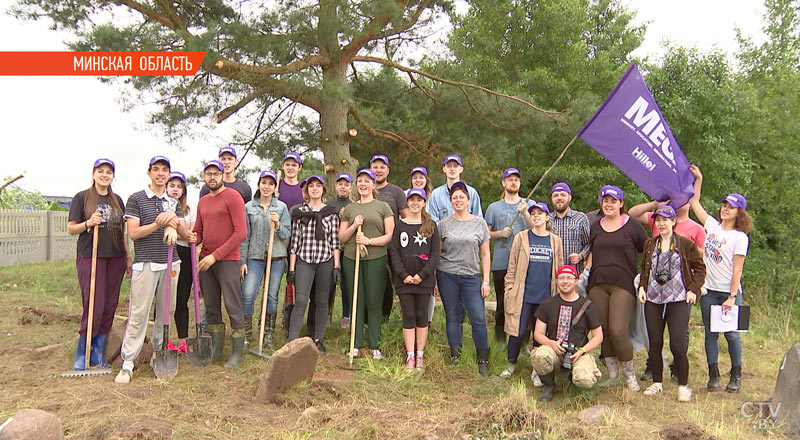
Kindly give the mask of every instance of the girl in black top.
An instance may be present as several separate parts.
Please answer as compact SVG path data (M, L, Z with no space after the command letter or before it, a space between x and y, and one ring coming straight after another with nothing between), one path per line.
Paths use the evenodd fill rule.
M403 319L403 337L407 353L406 369L424 370L424 352L428 331L428 310L436 280L434 274L440 255L440 236L435 223L425 209L427 195L423 189L413 188L407 192L407 197L409 209L406 217L399 220L395 228L389 250L394 286L400 300Z

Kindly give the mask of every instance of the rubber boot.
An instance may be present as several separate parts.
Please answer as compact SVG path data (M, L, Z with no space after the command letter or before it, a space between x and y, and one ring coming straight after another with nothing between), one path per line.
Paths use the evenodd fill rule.
M477 359L478 371L480 375L485 377L490 375L489 363L488 358L489 360L489 349L477 349Z
M264 348L269 349L273 349L274 345L273 340L277 317L277 314L267 315L267 321L265 327Z
M79 336L73 367L74 370L86 370L86 360L85 356L86 344L87 341L85 336Z
M624 362L620 362L621 368L624 378L625 385L629 391L634 392L640 392L640 387L637 380L634 365L634 360Z
M92 343L90 355L90 366L97 366L101 368L110 368L106 361L105 356L105 351L107 338L107 334L103 334L92 337Z
M732 366L730 372L730 380L726 387L726 391L730 393L737 392L741 389L741 365L739 366Z
M461 343L456 345L451 345L450 348L450 365L454 365L457 363L461 356L461 351L462 347Z
M619 363L617 359L610 357L603 358L608 371L608 379L598 384L598 388L615 387L620 385L619 376Z
M243 357L245 342L244 344L245 338L243 329L232 330L232 354L224 364L224 368L229 369L236 368L241 364Z
M708 364L709 374L709 379L707 383L707 387L708 391L717 391L721 388L720 381L720 375L719 371L718 364Z
M244 316L245 325L244 330L244 342L245 346L249 346L249 345L252 340L253 320L253 315Z
M550 373L542 375L540 373L539 378L541 379L543 386L542 391L537 400L545 402L552 400L553 394L555 387L555 379L554 372L550 372Z
M223 352L225 336L225 324L209 324L208 327L210 335L212 339L212 353L211 362L216 362L221 360Z

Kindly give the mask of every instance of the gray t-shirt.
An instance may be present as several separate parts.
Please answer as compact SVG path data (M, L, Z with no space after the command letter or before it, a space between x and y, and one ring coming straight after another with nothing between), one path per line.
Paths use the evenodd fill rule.
M481 272L480 257L480 245L490 239L489 230L484 219L476 216L471 220L465 221L457 220L451 215L439 221L438 226L442 239L441 255L438 270L457 275L466 275L479 277Z
M399 186L391 183L389 183L383 188L378 190L378 199L387 203L390 207L396 219L399 219L399 211L408 208L407 199L405 193Z

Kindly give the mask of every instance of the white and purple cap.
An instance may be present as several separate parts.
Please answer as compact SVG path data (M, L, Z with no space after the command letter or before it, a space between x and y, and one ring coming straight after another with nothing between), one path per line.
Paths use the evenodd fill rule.
M545 213L549 215L551 213L547 204L543 202L534 202L528 209L528 213L532 213L533 209L539 209Z
M345 180L348 182L352 183L353 179L353 178L350 174L346 173L340 173L337 177L336 181L338 182L340 180Z
M150 159L149 164L152 165L160 161L166 163L168 167L172 167L171 166L169 159L164 156L160 155L155 155L157 156L154 156Z
M237 154L235 148L233 147L227 146L219 149L218 153L218 157L222 157L222 155L226 153L230 154L235 158L237 158Z
M624 201L624 193L619 187L611 185L606 185L601 188L599 195L599 199L603 199L604 196L609 196L617 200Z
M115 166L114 162L109 159L105 158L99 158L94 162L93 166L93 170L99 167L100 166L105 164L110 166L113 173L115 170Z
M325 184L324 180L321 176L317 175L311 175L305 179L306 184L310 183L312 180L316 180L323 185Z
M660 206L656 209L654 211L652 215L653 217L657 216L661 216L665 218L676 218L676 212L672 207L668 205L663 205L665 206Z
M571 189L567 183L563 182L559 182L555 184L554 184L551 189L551 194L557 192L566 192L572 196Z
M443 165L446 165L448 162L453 161L457 162L460 166L463 166L462 158L458 155L454 154L450 154L452 155L448 155L444 158Z
M731 206L745 210L747 209L747 204L748 204L747 200L743 195L736 193L731 193L726 196L721 202L728 202Z
M512 175L516 175L521 178L521 174L519 170L516 168L511 167L513 168L506 168L503 172L503 176L502 178L504 179Z
M421 173L427 177L428 176L428 172L426 167L422 166L418 166L411 169L410 175L414 175L413 174L418 172Z
M388 167L389 165L389 157L383 154L376 154L371 157L370 161L370 165L377 160L383 161Z
M282 162L284 162L288 159L292 159L298 163L298 164L302 165L302 158L299 153L293 152L288 152L284 154Z
M418 196L427 201L427 196L425 190L420 188L412 188L408 190L406 196L408 200L411 196Z
M169 176L168 181L172 180L173 178L177 178L181 180L185 186L186 182L186 178L184 174L178 171L172 171Z
M374 182L376 180L376 176L374 172L370 169L366 168L359 170L356 176L360 176L360 175L364 174L368 175Z
M221 172L224 172L224 166L221 161L214 159L213 160L209 160L205 165L204 167L204 171L210 167L214 167L218 168Z
M271 178L274 182L278 182L277 174L274 172L270 170L263 170L260 175L259 180L259 181L264 178L267 177Z

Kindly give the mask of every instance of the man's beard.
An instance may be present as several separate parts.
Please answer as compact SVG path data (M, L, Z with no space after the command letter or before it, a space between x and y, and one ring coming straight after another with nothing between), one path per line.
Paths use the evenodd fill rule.
M223 186L223 182L221 178L220 180L215 183L213 187L212 185L207 183L207 185L211 191L215 191L219 189Z

